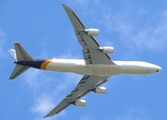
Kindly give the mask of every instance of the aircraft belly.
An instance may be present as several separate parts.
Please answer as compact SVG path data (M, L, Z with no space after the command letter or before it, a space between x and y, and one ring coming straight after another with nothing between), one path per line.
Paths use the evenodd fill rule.
M121 73L119 72L120 70L120 66L116 65L103 65L97 64L99 65L93 65L92 68L92 73L90 74L94 75L103 76L108 76L115 75Z
M116 65L108 65L94 64L93 65L91 64L87 65L83 64L76 64L76 71L77 69L76 73L80 74L89 75L106 76L109 76L117 74L121 73L119 72L120 66Z
M91 75L92 67L91 63L90 65L85 65L85 63L76 63L75 66L76 70L75 73L80 74L87 75Z
M148 74L151 72L147 69L140 68L138 67L139 68L133 67L125 67L127 68L123 68L121 71L122 74Z
M118 65L113 65L97 64L85 64L85 62L80 60L76 61L74 60L75 61L69 60L65 60L53 59L52 62L51 62L47 65L46 70L61 72L71 72L84 75L90 75L105 76L109 76L117 74L121 73L120 72L120 66Z
M48 64L46 68L46 70L54 71L63 72L75 72L76 71L75 68L76 70L75 66L75 62L61 61L63 62L54 60Z
M155 72L156 71L153 65L153 64L148 63L144 62L135 61L131 62L127 61L129 62L125 61L121 61L121 63L119 60L119 64L121 64L121 68L120 71L121 69L121 74L150 74Z
M59 59L52 59L52 61L47 64L46 70L62 72L71 72L84 75L90 75L105 76L109 76L119 74L148 74L153 72L150 69L150 67L147 67L139 64L139 61L137 64L136 62L133 64L129 64L129 62L119 62L115 61L116 65L96 64L85 64L85 62L81 60L77 60Z

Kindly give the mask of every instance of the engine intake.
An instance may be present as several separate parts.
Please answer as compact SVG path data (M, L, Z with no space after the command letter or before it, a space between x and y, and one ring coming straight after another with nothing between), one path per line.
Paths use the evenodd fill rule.
M100 50L102 50L102 52L108 54L112 54L114 52L114 48L112 47L100 47Z
M106 92L106 88L104 87L99 87L95 89L94 92L98 94L105 94Z
M86 101L84 100L76 100L74 104L75 106L79 106L82 107L86 106Z
M88 35L93 36L97 36L99 34L99 30L97 29L89 28L91 29L86 29L85 31Z

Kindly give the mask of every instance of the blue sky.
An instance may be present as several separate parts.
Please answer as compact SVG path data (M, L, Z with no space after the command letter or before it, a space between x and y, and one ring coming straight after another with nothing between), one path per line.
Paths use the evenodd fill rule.
M104 95L97 95L92 92L83 98L87 101L87 106L83 108L76 107L72 105L58 115L45 119L48 120L64 120L68 119L75 120L96 120L100 119L107 120L167 120L167 82L166 78L167 68L166 62L167 58L167 1L163 0L154 1L152 0L142 0L138 1L128 0L123 1L119 0L102 1L102 0L49 0L31 0L27 1L13 0L0 0L0 71L1 75L0 94L0 104L1 108L0 119L5 120L43 120L43 116L45 115L63 99L75 86L83 76L70 73L49 72L33 69L29 70L17 78L13 81L9 81L8 79L15 65L13 63L13 59L6 49L14 48L13 42L17 41L21 43L29 53L32 56L38 58L82 58L81 46L78 43L73 31L73 28L61 4L64 3L74 10L79 17L88 28L98 28L101 32L96 38L102 46L107 45L113 46L115 49L114 54L109 56L114 60L137 60L150 62L161 66L163 70L159 73L144 76L124 75L115 76L108 79L108 82L103 86L107 87L107 93Z

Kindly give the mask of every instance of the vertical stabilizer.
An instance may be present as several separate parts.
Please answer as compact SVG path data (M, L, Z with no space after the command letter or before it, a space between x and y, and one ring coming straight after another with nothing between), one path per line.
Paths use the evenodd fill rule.
M16 51L13 49L11 49L7 51L16 59L14 60L17 60L16 55Z

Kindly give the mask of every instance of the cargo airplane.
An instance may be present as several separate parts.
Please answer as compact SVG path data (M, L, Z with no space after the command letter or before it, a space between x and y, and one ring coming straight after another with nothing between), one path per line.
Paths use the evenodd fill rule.
M70 72L79 74L84 75L74 89L52 110L43 118L48 117L59 113L70 105L72 104L76 106L85 106L87 101L80 99L85 95L92 91L98 94L106 94L106 88L101 86L102 84L106 82L109 77L120 74L149 74L159 72L162 68L156 65L147 62L139 61L114 61L107 55L114 52L114 48L109 46L103 47L98 43L94 37L98 35L99 31L98 29L92 29L94 28L87 29L72 9L63 4L62 4L74 28L74 32L79 42L82 47L83 59L55 59L57 58L51 59L36 59L30 56L26 51L21 45L20 43L16 42L14 43L15 49L8 50L15 59L14 63L17 64L16 65L9 79L14 79L21 74L27 70L31 67L43 70L52 71L66 72Z

